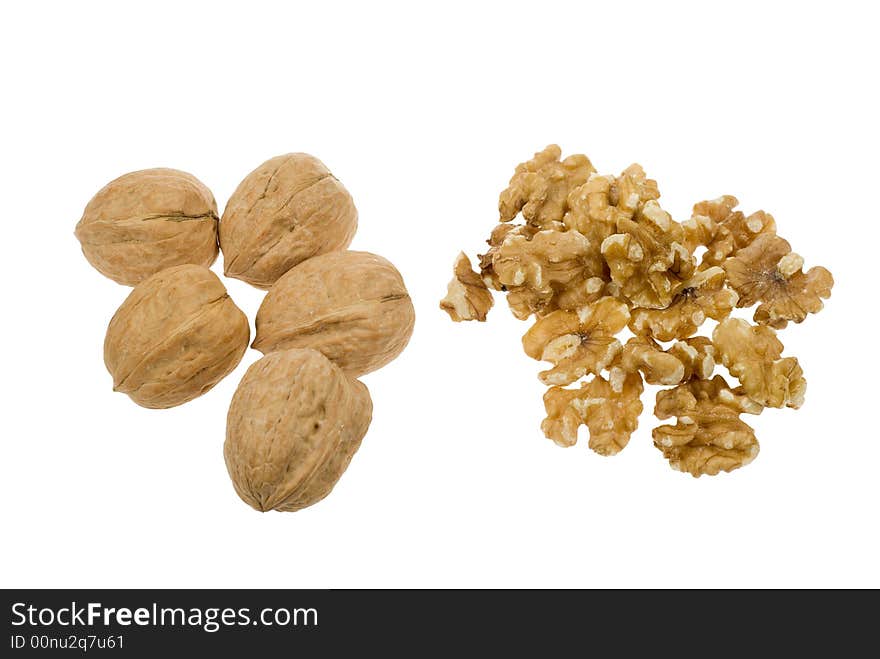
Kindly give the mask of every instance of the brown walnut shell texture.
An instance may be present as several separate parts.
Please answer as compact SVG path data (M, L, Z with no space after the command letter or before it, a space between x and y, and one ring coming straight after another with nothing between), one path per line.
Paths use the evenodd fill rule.
M293 266L314 256L347 248L357 229L357 211L349 193L320 160L306 153L292 153L270 159L248 175L239 185L228 201L220 223L219 236L224 259L224 274L247 282L259 288L267 289Z
M372 402L366 386L346 376L338 367L314 350L293 349L273 353L262 358L248 369L233 397L228 414L224 455L228 471L236 491L243 501L257 510L295 511L313 504L327 496L348 466L368 429L372 413Z
M355 377L375 370L389 363L404 350L412 334L415 317L413 306L400 272L386 259L368 252L346 251L325 254L301 263L282 276L268 292L256 315L256 336L252 347L266 354L278 350L293 348L311 348L320 352L350 375Z
M124 392L141 406L152 408L170 408L196 398L210 389L237 366L247 348L250 332L247 318L232 301L219 278L204 266L181 265L158 272L134 288L110 321L104 344L104 361L114 381L114 390Z
M100 272L120 284L133 286L164 269L181 264L212 265L218 254L218 216L216 203L210 190L191 174L173 169L157 168L128 173L112 181L99 191L87 205L75 231L87 260Z

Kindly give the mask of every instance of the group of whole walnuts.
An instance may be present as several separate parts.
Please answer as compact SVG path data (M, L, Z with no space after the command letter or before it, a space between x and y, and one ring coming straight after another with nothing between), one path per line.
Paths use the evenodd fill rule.
M247 317L232 301L220 279L209 269L222 249L225 274L268 291L258 311L253 346L265 355L248 369L234 395L228 412L224 456L235 490L243 500L257 510L297 511L324 498L343 474L369 427L373 407L367 387L355 378L384 366L403 351L413 331L414 309L399 271L384 258L367 252L346 251L357 229L357 211L349 193L319 160L305 153L291 153L266 161L239 184L220 218L212 192L192 175L169 168L131 172L107 184L88 204L75 230L85 256L96 269L118 283L134 287L110 321L104 344L104 358L115 388L146 408L167 408L185 403L208 391L238 365L248 347L250 331Z
M644 383L671 387L658 392L654 412L660 420L676 417L677 423L655 427L652 440L673 468L697 476L730 471L751 462L759 451L753 429L739 418L742 413L758 414L766 407L801 407L807 383L796 357L782 357L783 346L775 332L820 310L834 283L829 270L819 266L803 272L803 260L777 232L774 218L761 210L745 216L732 195L695 204L691 218L677 223L659 204L660 190L637 163L615 176L600 176L584 154L561 159L561 148L552 144L518 167L499 200L500 222L491 232L486 253L479 256L479 274L464 253L458 255L442 307L454 321L484 320L493 303L491 290L505 292L512 312L518 319L536 318L522 340L527 355L553 365L538 376L549 388L543 397L547 415L541 426L546 436L563 447L575 444L581 424L589 429L589 447L601 455L614 455L626 446L641 414ZM753 324L730 316L734 308L756 306ZM722 375L712 375L719 363L741 384L732 388ZM718 322L710 336L694 336L708 318ZM632 336L624 343L616 336L627 327ZM580 388L565 388L580 380ZM512 222L521 214L523 223Z

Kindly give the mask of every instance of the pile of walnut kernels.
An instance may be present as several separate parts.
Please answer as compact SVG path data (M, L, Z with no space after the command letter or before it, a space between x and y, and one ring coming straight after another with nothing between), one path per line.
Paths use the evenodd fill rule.
M493 303L491 290L505 292L512 312L518 319L536 318L522 340L527 355L553 365L538 376L549 388L543 397L547 415L541 426L546 436L561 446L575 445L580 425L588 426L590 448L602 455L614 455L626 446L642 412L643 383L668 386L657 394L654 412L660 420L677 419L653 429L653 441L673 468L697 476L729 471L750 463L760 450L753 429L739 417L744 413L759 414L764 408L801 407L807 383L796 357L786 357L775 331L820 310L834 283L829 270L819 266L803 272L803 260L777 232L774 218L761 210L745 216L732 195L695 204L691 218L679 223L660 207L658 185L635 163L616 176L600 176L584 154L561 159L560 147L552 144L518 167L499 200L500 222L491 232L488 252L479 256L479 274L463 252L456 259L453 278L441 306L455 321L484 320ZM734 308L756 306L753 324L729 316ZM714 368L721 363L740 384L733 388ZM709 337L696 334L707 319L719 321ZM616 337L627 326L634 336L623 343ZM521 212L523 223L513 222Z

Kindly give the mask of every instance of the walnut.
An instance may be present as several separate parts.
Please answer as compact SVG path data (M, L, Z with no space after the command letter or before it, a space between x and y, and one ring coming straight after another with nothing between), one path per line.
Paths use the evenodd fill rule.
M798 408L803 404L806 385L802 370L795 357L780 358L784 347L773 329L765 326L752 326L745 320L730 318L719 324L713 332L713 340L720 362L741 382L743 389L751 399L764 406L778 408L784 406Z
M236 492L243 501L258 511L295 511L316 503L329 493L348 466L370 424L372 404L368 390L363 384L346 376L340 369L315 350L292 349L273 353L262 358L249 367L234 395L228 411L224 458Z
M716 364L715 347L710 339L706 337L698 336L675 342L666 352L676 357L683 365L684 371L681 381L686 382L693 379L702 379L707 380L711 378Z
M738 417L743 413L760 414L761 407L739 392L730 389L723 377L717 375L711 380L692 380L674 388L658 392L654 413L661 420L676 416L676 425L661 425L653 430L654 443L674 469L699 477L703 474L715 475L722 471L728 472L750 463L757 455L759 448L753 429Z
M390 362L402 352L411 337L414 324L414 309L402 277L394 265L382 257L367 252L345 251L328 253L304 261L284 274L267 293L256 315L256 336L252 347L265 353L292 348L311 348L319 351L350 375L357 376L373 371Z
M499 281L492 264L495 254L506 236L513 231L522 231L529 225L520 225L508 223L497 224L492 231L489 238L485 241L489 245L489 249L486 253L477 255L480 268L480 275L487 287L499 291L506 291L506 287Z
M680 383L684 377L685 367L681 360L675 355L664 351L658 344L648 337L637 336L628 340L621 351L620 366L627 372L641 372L647 383L669 385Z
M85 257L99 272L121 284L133 286L165 268L183 264L193 264L209 267L218 255L217 231L218 216L216 203L209 189L191 174L174 169L158 168L128 173L110 182L93 197L86 207L75 231Z
M618 368L613 368L607 380L598 374L578 389L567 389L556 386L550 388L544 395L544 402L547 415L541 426L546 436L562 447L576 444L579 425L587 425L590 433L589 445L592 450L604 456L614 455L624 448L638 425L638 418L643 408L640 398L643 388L641 377L636 373L626 373Z
M682 244L684 237L681 225L674 221L654 200L645 203L633 220L622 219L618 224L618 232L602 241L601 251L609 266L612 280L619 286L621 294L628 298L635 306L659 309L669 306L674 296L683 288L694 272L693 256Z
M626 324L630 315L627 306L619 300L609 297L605 297L575 312L557 310L539 319L522 338L525 353L534 359L552 362L555 367L539 374L541 381L549 385L564 385L569 384L589 373L598 374L609 365L621 350L621 343L614 337Z
M570 191L586 182L595 170L587 157L582 155L573 155L560 162L561 150L558 145L550 145L540 152L536 153L533 159L518 165L507 189L502 192L499 198L500 221L507 222L513 220L520 211L527 222L538 227L545 227L549 222L561 222L567 209L567 198Z
M648 335L660 341L668 341L685 338L694 334L706 319L722 320L728 316L738 301L738 294L734 290L725 287L726 276L723 269L717 266L696 272L692 278L674 295L668 307L661 309L638 308L633 310L629 326L634 333Z
M817 266L804 273L802 257L792 251L787 241L773 234L767 234L758 237L747 247L736 252L735 256L723 263L730 284L739 294L738 307L749 307L760 302L754 314L755 322L782 330L789 321L801 323L809 313L816 313L823 308L822 299L830 296L833 280L831 273L823 267Z
M604 263L597 249L580 233L572 231L541 230L529 236L517 231L509 232L493 254L492 270L498 281L510 294L508 300L517 317L527 317L532 313L543 315L559 307L555 300L559 291L573 291L565 300L568 309L573 309L571 305L580 302L579 307L598 298L604 283L602 278Z
M501 283L509 289L522 286L538 291L553 291L555 287L564 287L585 271L602 273L601 256L584 236L577 232L567 231L542 230L529 237L516 232L509 233L493 255L493 269Z
M776 225L772 216L762 211L746 216L740 211L733 210L739 203L735 197L726 195L714 200L700 202L694 205L692 217L682 224L685 236L685 245L692 253L697 246L706 246L706 251L700 265L700 269L719 265L734 252L751 244L760 235L775 234Z
M562 221L567 228L578 231L598 245L606 238L615 233L619 222L624 219L632 219L637 209L643 206L645 202L658 199L660 195L656 181L649 179L639 164L633 164L621 173L620 177L592 175L586 183L570 192L568 200L569 209Z
M113 390L125 393L137 404L150 408L168 408L182 404L208 391L235 368L247 349L249 326L247 318L232 301L219 278L204 266L180 265L160 271L137 285L118 309L109 324L104 344L104 362L113 379Z
M270 159L246 176L229 199L220 222L219 236L224 258L224 274L247 282L257 287L267 289L282 275L295 265L314 256L347 248L357 229L357 212L350 194L321 161L306 153L292 153Z
M448 285L447 296L440 302L440 307L449 314L453 321L457 322L471 320L485 321L488 312L493 304L493 298L486 284L480 276L472 270L470 262L467 256L462 251L456 259L454 266L454 276Z

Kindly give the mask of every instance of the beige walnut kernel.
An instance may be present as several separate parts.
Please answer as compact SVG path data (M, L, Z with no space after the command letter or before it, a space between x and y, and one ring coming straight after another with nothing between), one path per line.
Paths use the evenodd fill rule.
M610 365L621 349L620 341L614 337L627 323L630 314L625 303L610 297L605 297L577 312L555 311L537 320L533 326L522 338L525 353L534 359L553 363L555 367L539 374L541 381L549 385L567 385L590 373L597 374Z
M133 286L165 268L185 264L211 266L218 254L218 216L216 203L209 189L191 174L173 169L157 168L128 173L110 182L95 195L86 207L75 231L87 260L100 272L118 283Z
M773 329L765 326L753 326L744 320L730 318L719 324L713 332L713 341L720 361L742 385L743 389L751 399L764 406L778 408L784 406L798 408L803 404L806 387L806 382L797 359L793 357L780 358L784 347Z
M587 157L582 155L571 155L560 162L561 150L557 145L550 145L540 152L536 153L533 159L518 165L507 189L502 192L499 198L500 221L505 222L512 221L520 211L529 224L543 228L551 222L561 222L567 209L567 199L570 191L586 182L595 170Z
M125 393L139 405L150 408L167 408L182 404L205 393L237 366L247 348L249 329L247 318L234 304L218 277L205 267L194 265L182 265L163 270L137 285L115 313L108 327L104 344L104 361L113 378L114 390Z
M633 310L629 326L634 333L648 335L660 341L668 341L687 338L696 332L708 317L719 321L727 317L736 305L739 298L735 290L725 287L726 275L721 267L711 267L695 273L673 297L669 305L661 309L638 308Z
M521 319L531 314L544 315L560 307L560 295L569 294L563 298L563 303L570 311L577 302L580 307L599 298L604 284L602 277L604 264L598 250L580 233L568 231L542 230L528 236L516 231L509 233L493 254L492 269L503 288L509 292L508 301L514 314Z
M627 373L617 368L612 368L608 380L598 374L578 389L567 389L556 386L550 388L544 395L544 402L547 415L541 426L546 436L562 447L576 444L578 431L580 425L587 425L590 434L589 447L600 455L609 456L616 454L628 444L631 434L637 429L639 416L643 408L640 398L643 389L642 380L638 373Z
M372 404L368 390L362 383L349 378L336 366L315 350L292 349L273 353L262 358L249 367L234 395L228 412L224 457L234 488L241 499L257 511L295 511L316 503L330 492L348 466L368 429L372 412Z
M693 256L683 245L684 235L680 224L674 221L654 200L645 203L633 220L622 219L618 224L618 232L602 241L601 251L610 269L611 278L618 286L622 295L631 300L635 306L656 309L668 307L674 296L683 288L694 272Z
M823 267L817 266L804 273L802 257L792 251L787 241L775 235L767 234L757 238L747 247L740 250L723 264L730 284L739 294L738 307L749 307L760 302L753 317L756 323L783 330L789 321L800 323L811 313L816 313L824 307L821 299L830 297L833 281L831 273Z
M357 211L349 193L320 160L305 153L292 153L270 159L246 176L229 199L220 222L219 236L224 258L224 274L247 282L259 288L267 289L282 275L298 263L315 256L347 248L357 229Z
M715 347L708 337L698 336L675 342L667 351L671 355L675 356L682 364L684 368L684 372L681 382L687 382L693 379L700 379L707 380L711 378L716 364Z
M633 164L621 173L620 177L592 175L585 184L571 191L568 200L569 209L562 220L567 229L576 230L598 245L606 238L616 232L620 221L633 219L634 213L648 201L658 199L660 195L656 181L649 179L639 164Z
M655 445L669 462L672 468L698 477L703 474L715 475L722 471L728 472L748 464L758 455L759 447L753 429L739 418L742 413L760 414L762 407L742 394L730 389L723 377L717 375L711 380L692 380L674 388L658 392L654 413L661 420L676 416L676 425L662 425L655 428L652 433Z
M456 322L472 320L485 321L489 310L493 305L493 299L490 291L480 275L473 271L468 258L462 251L456 259L454 266L454 276L448 285L447 294L440 303L440 308L447 312L452 320Z
M654 384L671 385L680 383L683 379L685 374L685 365L676 355L665 351L649 337L637 336L628 340L621 351L620 366L627 372L641 372L647 384Z
M412 334L415 317L412 302L400 273L388 260L369 252L346 251L328 253L304 261L284 274L267 293L256 315L256 336L252 347L265 353L292 348L311 348L320 352L352 376L363 375L384 366L398 356L406 346Z
M746 247L761 235L775 235L776 226L773 216L760 210L746 217L743 212L734 210L739 202L735 197L726 195L714 200L699 202L693 206L693 216L683 223L686 247L692 251L699 245L707 248L700 265L701 269L719 265L738 250Z

